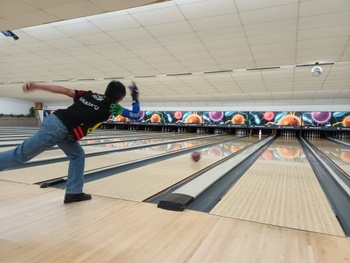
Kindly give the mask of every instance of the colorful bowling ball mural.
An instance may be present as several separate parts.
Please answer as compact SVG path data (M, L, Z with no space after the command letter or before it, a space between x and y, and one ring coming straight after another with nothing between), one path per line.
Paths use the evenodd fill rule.
M174 113L174 118L177 120L181 120L182 119L182 115L183 115L181 111L177 111L175 112Z
M232 117L231 122L234 124L244 124L245 122L245 117L243 115L239 114L236 114Z
M219 124L223 124L224 118L224 112L220 111L212 111L210 112L203 112L203 122L206 124L214 124L218 125Z
M130 119L127 118L121 115L119 115L115 117L114 120L116 122L130 122Z
M350 126L350 112L325 112L322 111L318 112L303 112L302 117L303 122L303 126L318 127L325 129L338 130L336 131L343 130L349 130Z
M161 122L161 118L160 115L155 113L154 115L153 113L150 119L150 122Z
M163 112L157 111L146 111L144 116L143 118L143 122L157 123L161 123L163 120Z
M302 121L300 117L299 118L300 113L292 112L275 112L267 111L265 112L249 112L249 124L254 127L255 126L300 126L302 125Z
M163 112L162 113L163 117L161 117L161 118L164 123L168 123L181 124L181 123L188 124L202 124L203 122L202 116L202 112L183 111L165 111Z
M237 125L241 126L246 124L247 117L247 113L241 112L228 112L216 111L214 112L204 112L203 115L203 119L205 124L212 124L229 126L232 125Z
M213 112L209 112L209 114L208 114L211 121L216 122L220 122L222 121L224 116L224 112L219 111L215 111Z
M140 114L140 116L138 120L137 121L139 122L143 120L145 116L145 112L143 111L141 111Z
M328 122L331 118L332 117L331 112L312 112L311 115L312 120L316 123L320 124L324 124Z
M282 113L278 113L275 115L274 122L268 122L275 125L286 126L301 126L302 122L301 118L294 113L296 112L280 112Z
M300 126L302 122L300 118L297 116L293 114L288 114L284 116L283 116L279 122L276 124L283 126Z
M264 112L263 115L263 119L265 119L267 121L273 121L275 116L274 112Z
M330 112L326 111L294 112L286 111L282 112L264 111L255 112L227 111L207 111L203 112L193 111L141 111L141 117L137 120L132 120L119 115L120 116L110 116L107 122L135 122L144 123L146 122L156 124L176 124L212 126L236 127L266 128L279 129L279 126L289 126L294 129L297 127L301 127L301 129L309 129L312 127L317 127L317 129L328 129L339 131L346 131L350 130L350 112ZM52 113L50 110L44 110L44 117Z
M185 120L184 119L184 123L191 124L199 124L203 123L202 117L197 113L191 113L193 114L188 114Z
M334 120L332 126L339 127L350 127L350 112L333 112L332 116Z
M304 125L305 126L329 126L331 125L332 113L330 112L305 112L302 114L302 118Z

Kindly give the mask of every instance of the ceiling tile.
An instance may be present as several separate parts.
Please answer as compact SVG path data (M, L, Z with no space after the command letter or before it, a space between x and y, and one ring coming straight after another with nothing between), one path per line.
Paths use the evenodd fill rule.
M203 18L189 20L189 22L195 31L204 31L224 28L241 26L241 22L239 17L238 14L230 14L228 15L224 15L207 17Z
M326 37L328 38L339 37L345 37L349 36L349 25L340 25L342 26L324 27L320 28L316 28L301 30L298 31L298 40L318 39L322 39Z
M299 21L299 25L298 25L300 30L307 29L338 26L349 25L350 23L350 12L344 12L340 13L337 13L320 15L316 16L300 17Z
M151 36L144 28L140 27L136 27L136 28L127 29L125 30L121 30L109 32L108 33L112 38L118 41L123 41L138 40L146 38L150 38Z
M217 0L215 1L210 1L190 3L179 5L179 8L184 15L188 20L199 18L214 16L219 15L223 15L237 12L234 2L235 1L229 0Z
M174 22L181 21L184 19L183 15L180 11L176 6L171 6L173 7L168 7L149 11L134 13L132 15L134 19L144 26L156 25L161 24Z
M268 22L286 20L296 18L298 13L298 4L289 4L287 5L280 6L274 7L261 9L244 12L243 11L240 15L242 22L246 25L264 23Z
M302 2L300 4L300 16L304 17L305 16L312 16L325 14L329 13L350 11L350 2L347 0L340 0L324 1L312 0L314 1L310 1Z
M99 28L104 31L113 31L127 29L137 27L141 26L140 25L133 17L126 15L119 15L113 12L113 16L106 18L102 19L92 20L90 18L86 18L93 24Z
M276 21L271 22L261 23L249 25L244 25L245 33L246 31L247 36L255 36L272 34L290 32L290 31L295 32L297 31L298 24L298 20L296 19L290 19L286 20Z
M80 22L65 23L64 25L61 25L57 23L54 24L54 27L58 30L67 35L71 37L75 37L93 34L101 33L102 31L101 29L96 26L92 23L85 19L84 20L80 20Z
M298 2L298 0L272 0L256 1L236 0L235 0L238 10L242 12L243 11L245 11L257 9L262 9L277 6L289 4Z
M187 21L178 21L180 22L175 22L171 23L154 25L150 26L146 26L145 28L152 36L157 37L161 37L175 35L189 33L193 32L193 28L191 27Z

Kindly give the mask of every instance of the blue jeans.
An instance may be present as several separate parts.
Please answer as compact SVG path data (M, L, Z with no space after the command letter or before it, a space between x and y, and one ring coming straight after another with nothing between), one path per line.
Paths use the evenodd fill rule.
M67 138L68 132L65 126L58 117L52 114L44 118L42 125L38 132L31 137L27 139L20 145L14 149L0 153L0 171L12 166L18 165L31 159L46 150L51 148L57 144L67 156L69 161L68 178L66 186L66 193L68 194L83 193L84 177L85 155L84 151L79 142L73 142Z

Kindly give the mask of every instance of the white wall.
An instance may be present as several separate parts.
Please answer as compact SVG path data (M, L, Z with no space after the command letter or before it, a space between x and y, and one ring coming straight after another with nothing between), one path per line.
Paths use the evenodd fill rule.
M23 115L29 114L29 110L30 108L35 106L35 103L30 101L16 99L10 98L0 98L0 113L5 114L15 114L13 115L25 114Z

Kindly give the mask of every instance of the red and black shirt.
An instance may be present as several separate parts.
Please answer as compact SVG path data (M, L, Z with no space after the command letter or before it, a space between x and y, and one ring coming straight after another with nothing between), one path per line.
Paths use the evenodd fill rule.
M61 109L54 112L55 115L64 123L67 128L69 134L68 137L73 141L79 140L95 129L99 127L102 123L102 122L107 120L111 114L116 115L123 114L124 108L107 97L103 95L89 91L75 90L75 95L74 102L71 106L66 109Z

